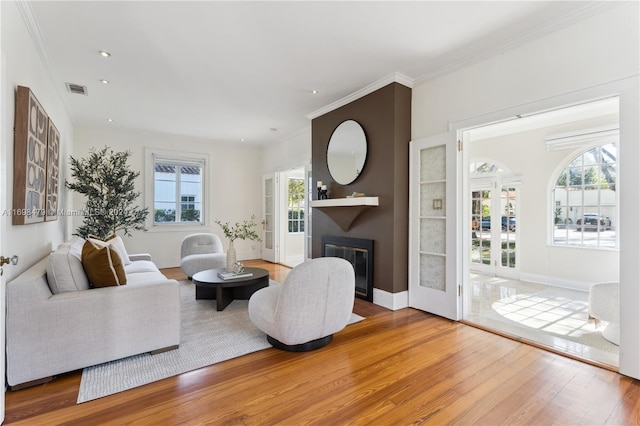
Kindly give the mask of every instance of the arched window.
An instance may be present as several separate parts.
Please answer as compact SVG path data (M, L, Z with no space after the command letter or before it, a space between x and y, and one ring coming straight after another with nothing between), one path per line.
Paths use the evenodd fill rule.
M616 143L607 143L596 147L590 148L571 160L561 171L557 177L552 191L553 221L553 234L552 241L554 245L600 248L617 248L617 198L616 194L617 182L617 154Z

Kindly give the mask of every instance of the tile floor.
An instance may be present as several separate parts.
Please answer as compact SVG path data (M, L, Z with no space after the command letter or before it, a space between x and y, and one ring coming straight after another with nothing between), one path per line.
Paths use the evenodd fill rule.
M518 281L472 273L470 277L472 289L468 305L470 309L464 320L489 328L531 340L539 344L582 358L616 367L618 366L618 346L611 343L602 337L599 330L604 323L598 324L588 317L588 292Z

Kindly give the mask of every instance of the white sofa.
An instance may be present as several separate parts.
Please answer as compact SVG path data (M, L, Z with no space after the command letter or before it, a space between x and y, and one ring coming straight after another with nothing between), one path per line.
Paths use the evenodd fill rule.
M130 255L132 262L125 266L127 285L91 289L80 260L73 252L71 244L62 244L56 251L37 263L6 285L6 365L7 383L13 389L45 382L52 379L55 375L145 352L158 352L177 348L180 342L180 324L181 318L179 286L177 281L166 278L151 261L149 255Z

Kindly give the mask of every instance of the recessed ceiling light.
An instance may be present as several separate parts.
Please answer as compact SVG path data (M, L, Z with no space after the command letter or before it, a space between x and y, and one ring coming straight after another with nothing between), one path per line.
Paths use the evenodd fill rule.
M112 55L109 52L102 50L98 52L100 53L99 54L104 57L107 58L105 57L109 57Z
M246 140L243 138L241 138L240 141L243 142Z
M311 93L314 94L318 94L319 93L318 90L312 90Z
M270 128L270 131L275 132L277 132L278 129L276 128Z
M100 82L104 84L108 84L111 82L105 79L101 79Z
M113 119L109 118L106 120L111 123L112 121L113 123Z

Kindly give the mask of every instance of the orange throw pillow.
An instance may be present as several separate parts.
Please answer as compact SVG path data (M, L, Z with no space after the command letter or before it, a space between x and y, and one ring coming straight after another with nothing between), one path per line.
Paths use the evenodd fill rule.
M82 264L89 281L93 287L102 287L124 285L126 284L126 276L122 262L117 252L109 245L100 244L89 237L83 245L82 254Z

